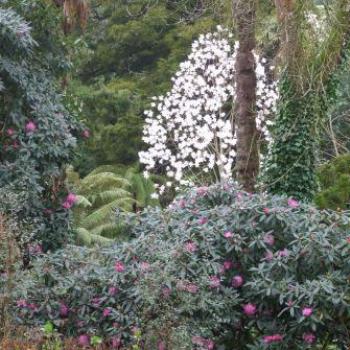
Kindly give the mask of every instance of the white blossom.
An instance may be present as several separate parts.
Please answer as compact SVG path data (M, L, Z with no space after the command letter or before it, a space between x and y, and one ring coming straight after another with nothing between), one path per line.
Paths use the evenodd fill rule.
M227 30L219 26L216 32L202 35L192 44L192 49L186 61L181 63L179 70L172 79L172 88L166 95L152 98L151 110L145 111L146 118L143 133L143 141L148 145L148 149L139 153L140 162L144 164L147 172L162 166L166 171L168 177L173 179L181 184L184 174L190 169L199 169L205 172L215 171L222 180L231 177L236 155L235 147L236 141L232 119L232 107L235 97L235 62L238 43L231 45L230 40L231 35ZM257 128L265 138L270 139L266 125L266 117L276 110L277 91L275 83L268 83L265 70L266 61L255 54L257 81ZM160 193L166 190L162 185Z

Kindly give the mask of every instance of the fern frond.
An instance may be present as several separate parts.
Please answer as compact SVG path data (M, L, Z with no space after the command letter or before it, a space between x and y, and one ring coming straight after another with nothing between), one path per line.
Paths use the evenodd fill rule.
M130 212L132 205L135 201L131 198L121 198L123 199L118 199L111 202L105 205L93 212L89 215L83 219L81 223L84 228L90 229L100 224L104 221L108 221L112 219L108 216L112 216L112 210L116 208L120 208Z

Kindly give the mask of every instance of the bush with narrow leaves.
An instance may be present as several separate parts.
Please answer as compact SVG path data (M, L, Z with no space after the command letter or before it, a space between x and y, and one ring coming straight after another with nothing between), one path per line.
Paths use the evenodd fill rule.
M132 345L135 333L140 335L142 348L149 349L305 349L315 346L333 345L342 350L349 345L350 311L350 242L349 219L346 215L328 211L321 211L290 198L248 194L235 189L229 184L194 189L178 199L166 210L152 209L131 217L131 229L135 237L132 241L99 250L71 247L38 260L31 269L18 276L19 281L13 307L17 322L40 325L50 319L60 332L86 339L96 334L113 343L115 348Z

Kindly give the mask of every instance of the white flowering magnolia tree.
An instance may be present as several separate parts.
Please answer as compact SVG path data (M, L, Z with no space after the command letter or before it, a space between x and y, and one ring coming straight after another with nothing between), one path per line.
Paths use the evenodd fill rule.
M145 111L146 118L143 133L143 140L148 146L147 150L139 153L140 162L144 164L146 169L145 176L149 172L161 169L165 170L168 177L173 179L177 182L182 182L185 174L194 171L197 175L201 172L212 172L217 180L227 179L232 176L236 153L235 148L236 142L234 116L235 84L235 55L237 43L231 46L232 36L228 30L224 29L219 26L216 32L202 35L192 44L192 49L186 61L180 64L180 68L173 79L172 89L164 96L154 97L150 110ZM266 118L274 110L277 96L275 82L269 85L264 66L267 62L255 55L256 60L257 88L257 126L263 138L269 139Z

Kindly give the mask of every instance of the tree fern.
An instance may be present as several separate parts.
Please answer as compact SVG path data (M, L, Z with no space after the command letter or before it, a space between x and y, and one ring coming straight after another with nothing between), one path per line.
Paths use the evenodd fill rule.
M133 168L128 169L113 165L105 165L95 169L81 180L78 175L72 168L68 168L67 173L67 179L76 189L77 195L77 200L76 207L74 211L75 223L77 234L77 240L79 244L87 245L98 244L108 244L112 239L125 238L125 229L122 222L118 220L115 214L115 210L120 210L123 212L128 212L138 210L148 205L156 205L158 202L151 198L151 195L154 191L154 186L151 180L146 179ZM100 240L96 237L102 237Z

